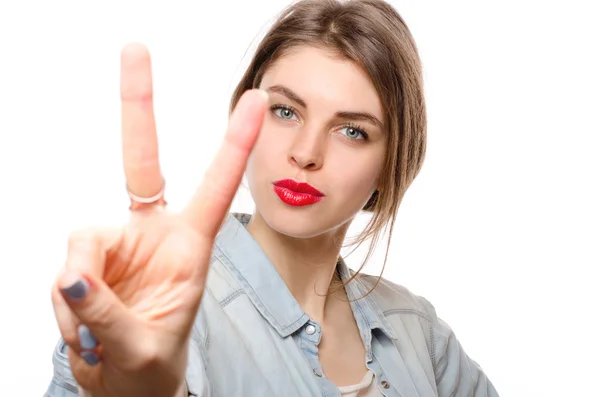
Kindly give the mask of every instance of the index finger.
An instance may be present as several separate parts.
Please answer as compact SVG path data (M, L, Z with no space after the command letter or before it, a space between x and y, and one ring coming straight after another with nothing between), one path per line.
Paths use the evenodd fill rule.
M243 94L233 112L224 140L216 156L207 170L204 180L183 212L184 215L194 228L204 236L212 238L216 235L229 208L241 181L250 154L253 148L261 128L267 108L268 94L264 91L255 89L247 91Z

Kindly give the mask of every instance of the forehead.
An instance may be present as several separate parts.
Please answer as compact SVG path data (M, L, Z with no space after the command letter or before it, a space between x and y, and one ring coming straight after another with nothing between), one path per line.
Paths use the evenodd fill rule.
M330 109L334 112L341 111L359 111L372 113L381 120L383 120L382 108L378 94L367 73L355 63L344 58L332 51L310 46L298 46L279 58L266 72L261 83L263 89L273 85L283 85L292 90L307 102L308 108L318 107L322 109Z

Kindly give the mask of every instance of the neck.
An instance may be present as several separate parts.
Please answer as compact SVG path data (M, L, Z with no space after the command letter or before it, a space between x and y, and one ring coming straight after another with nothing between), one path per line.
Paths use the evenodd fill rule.
M342 243L350 222L338 228L318 236L310 238L295 238L280 233L270 227L258 212L255 212L247 226L247 230L259 244L286 284L291 293L302 308L312 319L321 323L324 322L328 293L333 280L336 275L336 266Z

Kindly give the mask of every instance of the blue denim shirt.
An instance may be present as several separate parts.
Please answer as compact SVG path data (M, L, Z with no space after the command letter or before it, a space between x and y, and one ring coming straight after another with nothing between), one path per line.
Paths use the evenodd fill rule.
M245 214L231 214L224 224L215 242L205 293L192 332L186 378L190 396L283 396L287 397L340 396L338 388L324 374L318 358L322 327L304 312L258 244L245 229L250 216ZM347 285L346 290L366 351L365 366L375 374L375 380L382 395L407 397L494 396L498 394L477 363L466 354L449 326L438 318L432 305L424 298L414 295L405 288L383 279L369 295L356 301L372 288L378 278L361 274ZM64 342L60 341L54 355L54 376L45 397L77 397L77 386L69 371ZM342 262L337 269L344 281L353 274Z

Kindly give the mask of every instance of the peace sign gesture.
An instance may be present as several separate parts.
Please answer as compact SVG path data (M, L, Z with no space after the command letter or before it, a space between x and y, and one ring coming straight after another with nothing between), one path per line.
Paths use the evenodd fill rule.
M243 95L232 115L225 139L196 194L181 213L166 212L163 196L164 183L160 167L152 98L152 82L150 56L144 45L132 44L123 48L121 77L123 160L128 189L132 200L132 215L128 226L116 229L96 229L75 233L70 238L66 263L53 288L52 299L61 334L69 347L69 360L72 372L79 385L94 396L127 397L174 396L183 384L187 359L187 343L203 292L214 239L227 213L243 174L247 160L260 130L267 107L266 94L255 89Z

